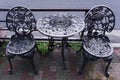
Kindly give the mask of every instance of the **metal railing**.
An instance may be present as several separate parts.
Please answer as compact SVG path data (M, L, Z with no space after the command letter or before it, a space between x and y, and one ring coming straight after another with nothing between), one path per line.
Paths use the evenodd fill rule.
M84 12L85 15L89 10L90 9L29 9L33 12L52 12L50 11L55 12L61 12L59 11L68 12L66 11L75 12ZM11 9L0 9L0 12L7 12ZM69 41L79 41L79 39L69 39ZM0 22L5 23L7 21L5 20L0 19ZM6 28L1 28L0 31L3 30L8 31L8 29ZM36 40L49 40L47 39L37 38ZM9 39L9 37L3 37L5 38L1 37L0 38L1 39ZM61 39L56 39L58 41Z

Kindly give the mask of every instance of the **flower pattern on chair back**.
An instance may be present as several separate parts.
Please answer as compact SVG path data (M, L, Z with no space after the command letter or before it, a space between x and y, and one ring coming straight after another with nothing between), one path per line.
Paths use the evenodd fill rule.
M21 6L16 6L18 7L15 7L9 10L9 11L6 17L6 24L9 30L12 30L19 34L25 35L30 33L32 33L30 32L34 30L36 26L36 22L34 16L29 9L26 8Z
M85 17L85 21L84 19L86 25L86 29L89 33L93 34L92 33L94 34L96 32L101 35L101 34L104 35L105 35L106 30L107 32L111 32L113 29L115 25L115 16L113 12L109 7L103 6L98 6L96 7L95 7L89 10Z

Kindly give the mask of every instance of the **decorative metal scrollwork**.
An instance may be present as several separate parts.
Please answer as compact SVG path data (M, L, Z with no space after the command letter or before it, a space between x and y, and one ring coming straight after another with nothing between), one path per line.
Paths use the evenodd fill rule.
M9 53L17 55L18 54L23 54L28 52L32 49L34 48L35 44L35 40L30 40L26 38L27 39L22 40L18 39L20 40L17 39L13 41L10 42L7 47L7 50Z
M95 7L89 10L85 17L85 22L87 31L88 30L94 30L98 31L103 32L107 31L108 32L112 31L115 25L115 18L114 14L111 9L105 6L99 6Z
M34 17L30 10L26 8L21 6L16 6L18 7L13 7L15 8L10 9L6 17L6 24L9 30L12 30L20 34L27 34L34 30L36 26L36 22Z
M87 36L84 42L84 49L88 51L91 55L99 57L106 57L112 55L113 51L112 47L113 48L109 43L108 43L101 38L89 38Z
M59 37L66 37L71 36L77 33L78 33L84 29L84 21L81 19L75 16L69 14L65 14L59 13L58 14L52 15L47 16L42 18L37 21L37 29L42 33L48 36Z

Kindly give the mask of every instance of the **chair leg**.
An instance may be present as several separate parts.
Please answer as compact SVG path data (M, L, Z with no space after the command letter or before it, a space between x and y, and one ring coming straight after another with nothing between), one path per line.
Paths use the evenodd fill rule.
M35 67L35 65L33 59L33 55L29 56L28 58L31 64L35 74L38 74L38 72Z
M8 71L10 75L11 74L13 73L13 68L11 60L9 56L7 56L7 58L9 62L9 65L10 67Z
M108 77L109 77L110 72L109 74L108 70L109 66L113 58L109 58L111 59L104 60L108 62L106 67L105 68L105 76Z
M81 75L82 74L85 67L88 62L88 59L84 57L86 56L84 54L83 56L83 62L79 70L79 75Z

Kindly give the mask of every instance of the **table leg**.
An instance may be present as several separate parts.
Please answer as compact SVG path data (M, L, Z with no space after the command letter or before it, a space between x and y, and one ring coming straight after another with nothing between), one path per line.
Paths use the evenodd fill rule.
M64 53L65 47L66 46L65 43L65 38L63 38L62 41L62 50L61 48L62 56L63 66L66 71L65 59Z
M50 52L52 52L54 48L54 41L53 37L48 37L49 41L48 50Z

